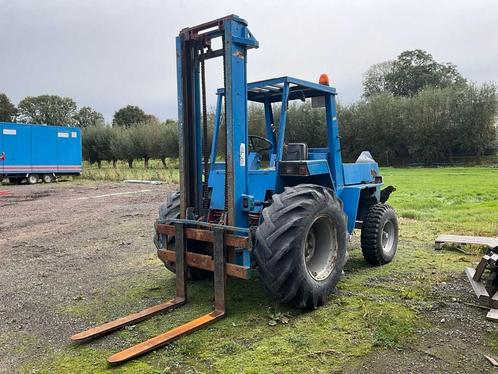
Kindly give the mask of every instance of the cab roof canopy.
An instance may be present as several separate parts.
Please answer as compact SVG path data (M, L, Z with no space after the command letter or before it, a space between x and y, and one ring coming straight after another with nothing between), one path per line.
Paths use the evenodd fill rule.
M289 85L289 100L303 99L322 96L329 94L336 95L336 89L333 87L303 80L287 76L249 83L247 84L248 94L248 100L251 101L263 103L268 101L271 102L279 102L282 100L283 88L287 82ZM217 94L224 94L224 89L218 89Z

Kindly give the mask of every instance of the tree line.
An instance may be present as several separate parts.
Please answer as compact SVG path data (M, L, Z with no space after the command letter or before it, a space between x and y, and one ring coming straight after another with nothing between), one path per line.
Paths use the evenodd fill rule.
M412 96L398 96L385 92L376 94L347 105L339 104L337 109L340 129L341 145L344 160L353 162L363 150L368 150L380 164L397 166L416 164L455 163L457 156L466 156L480 163L482 155L497 155L497 94L495 86L487 84L479 85L467 84L443 88L427 87ZM290 105L288 109L286 138L286 142L305 142L310 147L323 147L327 145L327 137L323 109L313 109L309 102ZM258 117L263 115L262 108L257 108L260 113Z
M458 155L472 155L478 162L484 154L496 154L498 98L496 85L486 83L479 85L466 81L453 64L436 62L430 53L420 50L404 51L395 59L376 64L369 68L363 78L363 96L355 103L338 105L338 110L343 158L348 161L354 161L363 150L369 150L377 161L385 165L403 165L413 163L431 164L441 162L452 163ZM136 106L129 105L116 111L111 124L105 124L103 116L89 107L78 108L72 99L49 95L24 98L16 108L5 94L0 94L0 121L12 121L76 126L83 127L83 154L85 159L99 165L104 160L112 161L115 166L117 160L126 161L131 168L135 159L143 159L146 168L150 159L160 159L166 168L166 158L178 158L178 130L176 121L168 120L163 122ZM323 109L313 109L310 102L289 104L288 110L286 142L305 142L311 147L322 147L326 145L326 132ZM251 104L249 108L249 134L264 135L264 113L261 105ZM274 105L275 124L278 130L279 106ZM209 113L209 133L211 138L214 114ZM221 143L218 149L224 149Z
M384 165L454 163L456 157L461 155L470 156L479 163L483 155L496 155L498 135L498 98L496 85L487 83L477 85L464 79L452 63L438 63L429 53L419 50L402 52L395 60L375 64L364 74L362 98L355 103L338 105L338 113L343 159L353 162L363 150L369 150L377 161ZM304 142L313 148L326 145L326 130L323 124L323 110L312 109L310 102L289 106L286 139L290 142Z
M133 126L93 126L83 129L82 135L83 143L83 158L91 163L95 163L100 167L102 161L110 161L115 168L118 160L126 161L131 169L135 160L140 159L144 161L145 168L149 168L149 160L158 158L166 169L167 165L167 158L178 158L178 127L176 121L169 120L162 122L155 120L146 120L148 121L138 123Z

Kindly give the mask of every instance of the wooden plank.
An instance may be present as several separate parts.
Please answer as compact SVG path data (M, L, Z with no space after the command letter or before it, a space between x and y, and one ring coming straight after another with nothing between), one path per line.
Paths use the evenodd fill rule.
M473 279L473 280L477 282L481 281L481 278L487 266L489 258L489 256L485 255L481 258L481 259L474 272Z
M498 321L498 309L490 309L486 316L487 319L495 321Z
M495 292L491 299L489 303L489 306L493 309L498 309L498 292Z
M435 240L436 248L439 249L441 245L446 243L465 244L470 244L487 246L492 248L493 247L498 246L498 238L492 237L470 236L444 234L443 234L438 236Z
M204 229L186 228L185 231L185 238L189 239L214 243L214 235L213 231ZM224 240L226 245L230 247L243 248L249 248L250 244L249 237L230 234L225 234ZM158 233L170 236L175 236L175 228L173 225L161 224L156 224L156 230Z
M211 256L207 255L200 254L187 251L186 257L186 261L188 266L206 270L214 272L215 265L214 261ZM247 279L249 278L249 268L230 263L226 263L226 271L227 275L238 278ZM158 250L158 257L164 261L175 262L176 260L176 255L174 251L168 250Z
M478 299L481 302L489 303L489 295L483 283L481 282L476 282L473 278L475 273L475 269L471 268L466 268L465 271L466 274Z

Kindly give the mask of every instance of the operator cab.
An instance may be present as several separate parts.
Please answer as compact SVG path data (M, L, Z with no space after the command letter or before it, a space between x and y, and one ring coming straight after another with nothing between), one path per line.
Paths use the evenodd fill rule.
M243 198L249 214L254 214L256 218L266 204L269 196L282 192L285 186L293 186L305 183L312 183L333 189L340 196L344 193L359 194L362 189L367 188L368 196L378 190L377 186L382 182L378 172L378 165L373 159L367 162L348 164L342 162L338 132L335 97L336 91L322 75L319 84L290 77L283 77L255 82L247 84L247 101L262 104L264 109L264 125L260 124L258 134L253 133L255 129L249 126L247 140L247 144L241 144L240 153L232 155L239 163L238 173L246 173L247 185L247 193ZM313 108L323 108L323 125L326 130L326 135L323 140L324 146L319 148L311 147L303 142L285 142L289 102L295 100L304 101L311 98ZM218 100L215 115L208 186L210 193L210 211L223 210L225 203L224 193L225 165L222 145L218 151L218 144L222 144L225 136L221 122L224 97L224 90L220 88L217 92ZM353 229L357 211L350 212L349 231ZM353 185L359 186L352 191ZM278 114L278 121L273 117ZM279 110L274 111L276 105Z
M241 172L247 173L248 187L248 194L255 202L252 212L259 213L267 196L282 191L284 186L295 185L305 182L318 184L334 188L334 182L331 175L335 168L342 168L342 160L332 155L338 144L333 144L335 137L332 133L332 128L336 126L335 99L336 90L326 82L314 83L290 77L281 77L247 84L247 102L260 103L264 108L264 124L257 135L250 126L246 145L242 144L239 155L231 155L238 158ZM295 100L304 101L310 99L321 103L320 107L325 108L323 121L330 141L324 140L326 147L320 148L309 148L306 143L285 143L285 131L288 114L288 102ZM211 151L209 181L208 186L210 190L210 208L215 210L224 208L224 181L225 175L222 146L225 135L223 126L221 122L224 97L224 90L220 88L217 92L218 97ZM276 104L280 110L274 111ZM278 112L278 122L274 117Z

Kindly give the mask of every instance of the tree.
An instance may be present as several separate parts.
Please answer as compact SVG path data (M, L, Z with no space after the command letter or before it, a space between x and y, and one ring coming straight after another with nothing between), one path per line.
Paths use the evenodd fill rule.
M367 97L383 92L389 92L394 95L399 96L412 96L419 92L426 87L444 88L456 85L463 85L467 82L460 74L454 64L448 63L439 63L435 61L432 55L423 50L417 49L402 52L394 61L387 61L372 65L365 74L363 80L364 96Z
M385 75L385 83L386 89L395 95L406 96L412 96L422 90L424 87L429 86L440 88L444 88L453 85L465 83L465 79L459 73L455 65L450 63L442 64L435 61L432 55L420 49L402 52L392 64L392 70Z
M112 128L112 134L110 148L111 154L113 160L125 160L128 164L129 168L133 168L133 163L136 157L136 148L132 136L132 132L136 130L133 128L115 127L117 128Z
M171 120L168 120L160 125L160 129L158 149L157 153L153 156L160 159L162 163L164 168L167 168L166 158L178 158L179 154L179 140L178 125L176 121Z
M364 96L366 97L383 92L387 90L386 81L386 76L393 72L393 61L389 60L384 62L378 63L373 65L368 69L364 75L363 82Z
M83 157L91 163L97 163L99 168L101 167L101 161L106 160L111 160L112 158L111 150L112 128L105 126L90 126L90 127L83 129L82 141Z
M160 123L155 120L138 124L132 128L130 128L131 136L135 149L136 158L143 158L145 168L149 168L149 160L153 157L157 156L159 152L161 132L160 129Z
M450 110L452 117L452 122L454 123L459 135L457 140L458 150L463 153L471 153L475 155L478 162L481 162L481 157L486 151L496 149L495 138L495 129L498 112L498 95L496 86L489 84L485 84L478 86L473 83L454 92L451 98L450 105Z
M40 95L42 96L32 97L28 96L19 102L18 111L18 121L26 123L45 124L65 126L70 126L75 124L75 116L77 108L76 104L73 99L66 97L62 97L54 95Z
M17 110L14 104L12 104L10 100L6 94L2 93L0 93L0 122L9 122L13 121L17 113Z
M123 108L122 108L115 112L113 120L113 126L130 127L146 121L147 120L147 116L143 110L137 106L129 105Z
M85 107L80 108L80 110L75 114L74 118L78 127L85 128L92 126L97 126L104 125L104 118L102 114L94 110L90 107L85 106Z

